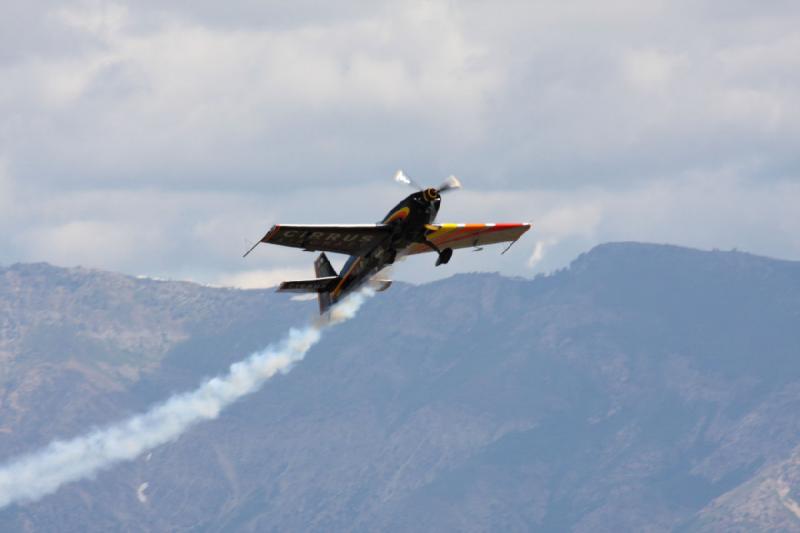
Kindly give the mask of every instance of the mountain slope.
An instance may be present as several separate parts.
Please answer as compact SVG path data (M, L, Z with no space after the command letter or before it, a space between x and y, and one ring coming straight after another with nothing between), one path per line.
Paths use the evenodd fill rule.
M561 272L529 281L492 275L461 275L419 287L399 285L371 300L356 319L330 331L304 363L229 410L217 420L194 428L175 443L37 502L0 510L0 527L37 530L354 530L543 530L610 531L717 530L800 527L798 438L800 422L800 263L774 260L736 252L704 252L670 246L620 243L598 246ZM270 291L237 291L41 265L17 265L0 271L0 355L3 360L1 450L5 457L141 410L174 391L184 390L313 316L315 304L292 302Z

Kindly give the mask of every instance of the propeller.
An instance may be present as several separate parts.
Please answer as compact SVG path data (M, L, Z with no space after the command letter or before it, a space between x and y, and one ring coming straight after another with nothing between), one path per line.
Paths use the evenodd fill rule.
M460 189L462 186L460 181L453 175L451 175L437 188L435 189L436 193L442 193L453 190ZM406 175L402 170L398 170L394 177L395 181L405 184L422 191L423 187Z
M462 187L461 182L453 175L451 175L439 186L438 191L439 193L443 193L449 191L459 189Z
M410 178L404 174L403 169L398 170L394 177L394 181L408 185L418 190L424 189L420 185Z

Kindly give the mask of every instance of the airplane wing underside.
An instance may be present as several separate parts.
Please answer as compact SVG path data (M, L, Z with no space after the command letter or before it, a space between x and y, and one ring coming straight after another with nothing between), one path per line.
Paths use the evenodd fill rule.
M364 255L389 236L392 232L386 224L360 224L358 225L274 225L259 242L299 248L309 251L316 251L331 252L359 256ZM244 255L248 255L258 243Z
M505 242L515 242L532 226L527 223L489 223L485 224L427 224L427 239L441 249L448 248L454 249L474 247ZM414 243L402 251L403 256L434 251L431 247L421 243Z

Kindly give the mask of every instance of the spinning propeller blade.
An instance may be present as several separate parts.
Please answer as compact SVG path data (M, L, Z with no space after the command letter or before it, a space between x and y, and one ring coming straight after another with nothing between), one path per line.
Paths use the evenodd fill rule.
M459 189L462 187L461 183L454 175L450 175L439 187L437 192L441 193L452 190Z
M453 190L460 189L462 186L460 181L453 175L450 175L436 190L437 193L441 193ZM424 188L406 175L402 170L398 170L394 177L396 182L408 185L420 191Z
M418 190L422 190L422 187L413 180L404 174L402 170L398 170L394 177L394 181L408 185Z

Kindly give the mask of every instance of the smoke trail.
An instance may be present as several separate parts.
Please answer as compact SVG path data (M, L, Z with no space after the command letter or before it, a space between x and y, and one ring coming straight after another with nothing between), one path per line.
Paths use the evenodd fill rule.
M232 365L227 374L209 379L193 391L175 395L144 413L107 427L67 441L55 441L35 452L15 458L0 467L0 508L15 502L33 501L54 492L65 483L87 478L119 462L133 459L146 451L175 439L192 426L202 421L216 418L220 411L243 396L258 390L264 382L279 372L286 373L298 362L302 360L309 349L320 340L323 328L351 319L372 291L363 289L335 306L328 317L299 330L292 329L278 346L268 348Z

